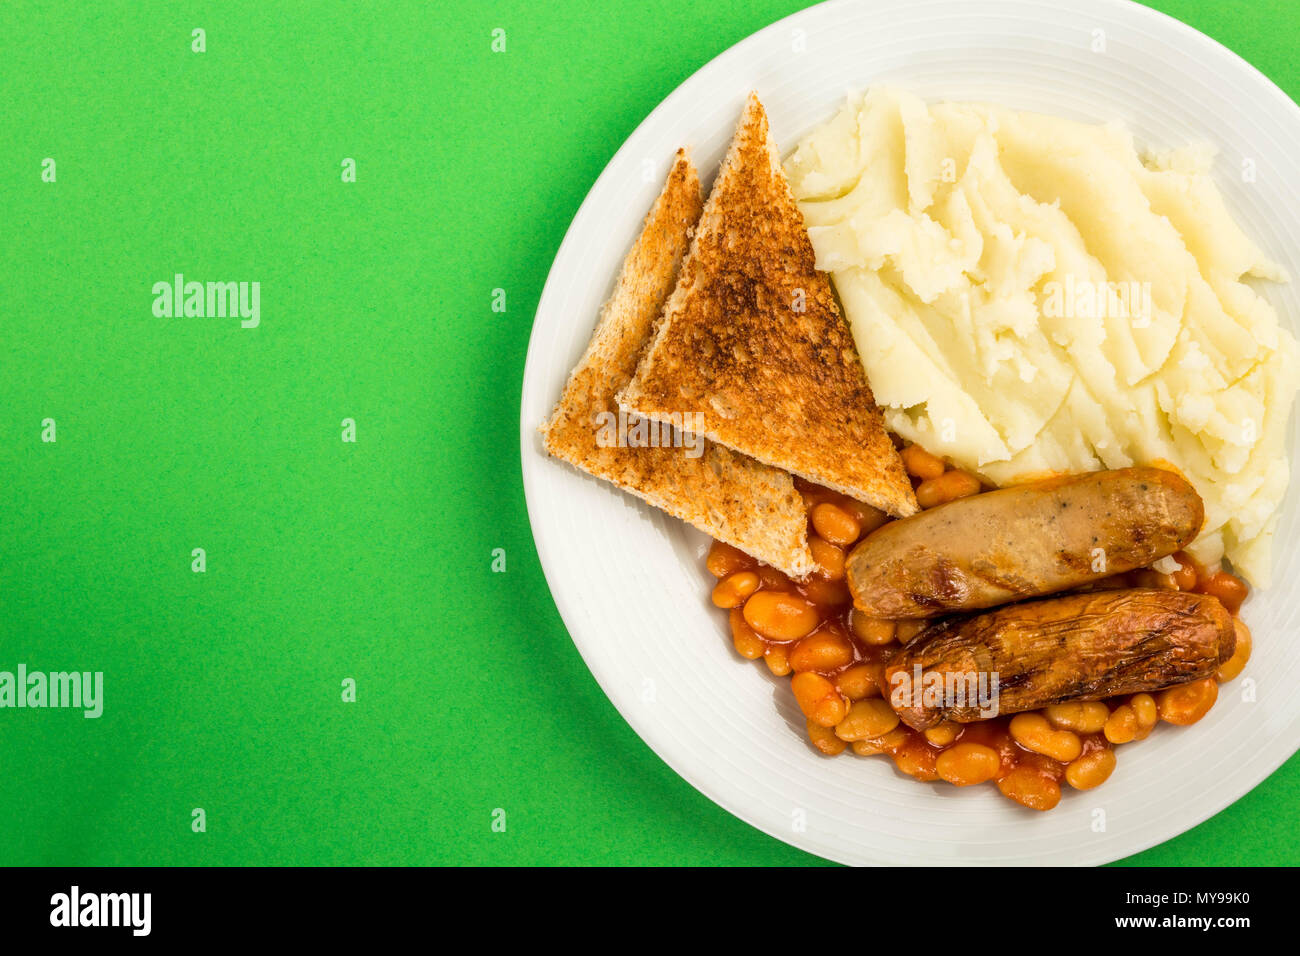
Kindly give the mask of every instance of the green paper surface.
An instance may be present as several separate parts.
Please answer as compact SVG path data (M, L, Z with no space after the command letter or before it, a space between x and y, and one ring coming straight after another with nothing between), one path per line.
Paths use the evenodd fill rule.
M104 715L86 720L78 710L0 710L0 864L810 864L822 862L750 828L697 793L642 744L602 694L569 639L542 577L526 517L519 470L518 399L531 319L554 254L579 203L615 150L655 105L716 53L805 4L767 0L527 3L395 2L52 3L11 0L0 6L3 336L0 340L0 668L103 671ZM1292 817L1300 792L1300 761L1294 759L1246 797L1197 829L1125 862L1145 865L1300 863ZM1294 97L1300 89L1295 3L1164 0L1153 4L1243 54ZM260 282L261 326L244 330L237 317L156 318L151 287L179 273L196 280ZM491 52L492 29L507 30L507 52ZM492 573L493 549L504 549L507 573ZM56 181L42 181L44 158L56 159ZM356 183L343 183L342 163L356 160ZM57 442L41 441L44 420L54 419ZM205 30L205 53L192 51L194 28ZM206 571L193 572L194 548L205 549ZM356 681L356 702L342 701L346 678ZM206 832L193 832L194 809L205 811ZM342 441L345 418L355 421L355 442Z

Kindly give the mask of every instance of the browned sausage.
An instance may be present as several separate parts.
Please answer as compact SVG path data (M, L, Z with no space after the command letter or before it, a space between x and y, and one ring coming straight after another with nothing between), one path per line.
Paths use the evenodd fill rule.
M859 543L847 561L848 583L856 606L868 616L893 619L933 617L956 611L975 610L1078 587L1094 579L1142 567L1189 544L1202 529L1204 505L1192 485L1172 471L1144 467L1092 473L1017 486L958 499L912 517L888 523Z
M996 713L1011 714L1068 701L1087 701L1156 690L1208 677L1232 656L1236 641L1232 617L1219 601L1211 596L1165 589L1129 589L1080 593L1016 604L975 615L950 618L931 625L895 655L885 671L892 705L906 724L920 731L948 719L964 723L993 716L983 702L972 700L982 674L985 688L996 689ZM967 689L967 700L963 702L924 693L926 686Z

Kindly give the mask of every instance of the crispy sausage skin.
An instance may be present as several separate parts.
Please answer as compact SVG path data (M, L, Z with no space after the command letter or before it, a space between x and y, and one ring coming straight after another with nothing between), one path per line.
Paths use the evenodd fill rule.
M852 552L847 563L847 579L856 607L868 616L893 619L934 617L957 611L975 610L1070 589L1098 578L1143 567L1186 546L1200 531L1204 517L1203 501L1187 481L1171 471L1142 467L1055 478L958 499L911 517L888 523L864 539Z
M1218 600L1210 596L1164 589L1099 590L1025 602L978 614L945 619L928 627L894 656L886 670L887 686L893 691L890 702L905 723L921 731L946 719L969 723L992 715L969 697L964 705L948 697L936 701L923 693L926 685L941 686L931 673L943 676L944 686L973 686L970 675L984 675L983 687L993 688L992 675L997 674L997 714L1011 714L1064 702L1098 700L1114 696L1153 691L1211 676L1235 651L1233 618Z

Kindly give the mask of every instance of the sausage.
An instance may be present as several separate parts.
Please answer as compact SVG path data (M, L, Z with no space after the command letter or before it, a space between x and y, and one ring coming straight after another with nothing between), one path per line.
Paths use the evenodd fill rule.
M914 516L889 523L868 536L852 551L847 563L848 584L856 607L868 616L891 619L934 617L953 612L980 609L1078 587L1095 579L1143 567L1186 546L1198 535L1204 520L1204 504L1194 488L1181 476L1163 469L1140 467L1058 478L957 499Z
M921 731L946 719L963 723L988 718L990 700L999 714L1010 714L1070 701L1089 701L1156 690L1208 677L1232 656L1236 644L1232 615L1212 596L1166 589L1128 589L1079 593L1021 603L978 614L946 619L927 627L892 658L885 671L893 708L907 725ZM966 689L966 698L925 692L927 686ZM980 686L992 692L981 701L972 699Z

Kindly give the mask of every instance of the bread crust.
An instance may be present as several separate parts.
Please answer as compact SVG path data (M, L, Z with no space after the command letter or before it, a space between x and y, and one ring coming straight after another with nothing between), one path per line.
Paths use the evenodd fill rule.
M620 412L615 397L632 376L662 314L662 306L674 288L703 204L698 175L684 149L678 151L665 185L621 269L613 295L604 306L588 348L570 376L550 419L541 427L547 452L594 476L610 482L674 516L792 576L802 579L816 567L807 540L806 509L789 473L759 463L728 448L700 439L701 454L693 458L687 447L631 447L602 444L597 416Z
M684 413L702 414L702 435L742 454L846 494L900 517L919 511L912 486L873 397L850 330L839 309L827 276L816 269L812 245L782 168L762 104L751 94L654 337L618 402L627 411L659 422Z

